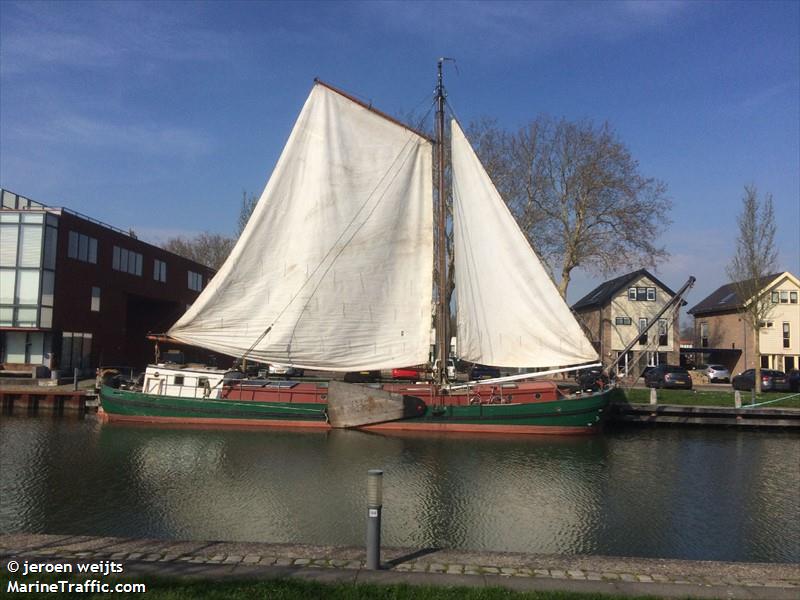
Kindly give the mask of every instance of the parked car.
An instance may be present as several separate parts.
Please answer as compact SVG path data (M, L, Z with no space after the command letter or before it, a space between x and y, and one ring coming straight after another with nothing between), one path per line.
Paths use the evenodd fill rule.
M780 371L769 369L761 369L760 373L761 377L761 391L788 391L790 388L790 384L786 374ZM750 391L754 388L755 374L755 369L749 369L737 375L732 380L732 386L734 390Z
M594 391L606 387L609 382L609 377L599 366L587 369L581 370L576 373L575 379L581 390L590 390Z
M722 365L714 364L710 364L705 368L705 373L711 383L719 382L730 383L730 373L728 369Z
M392 379L410 380L417 381L423 379L423 372L419 368L413 367L406 367L404 368L395 368L391 370L391 375Z
M349 383L362 383L375 382L380 380L381 374L379 370L366 371L346 372L342 380Z
M684 367L672 365L657 365L644 375L644 380L646 387L688 389L692 389L692 380L688 372Z
M304 370L292 366L273 364L275 363L270 363L267 365L268 369L268 374L273 375L281 375L285 376L294 377L303 376Z
M500 370L496 367L477 364L474 364L470 370L469 375L469 380L475 380L495 378L500 377Z
M790 391L795 392L800 391L800 370L794 369L787 373L787 378L790 390Z

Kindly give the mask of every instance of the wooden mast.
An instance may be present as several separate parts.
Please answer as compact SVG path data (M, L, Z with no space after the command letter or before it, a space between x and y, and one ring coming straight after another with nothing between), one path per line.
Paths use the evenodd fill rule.
M446 223L446 203L445 182L444 111L445 97L443 85L442 69L443 63L447 58L438 58L438 79L436 91L436 135L438 150L438 180L437 184L438 194L437 253L438 289L436 323L436 344L438 365L437 382L441 385L447 384L447 365L449 345L448 327L449 323L449 308L447 304Z

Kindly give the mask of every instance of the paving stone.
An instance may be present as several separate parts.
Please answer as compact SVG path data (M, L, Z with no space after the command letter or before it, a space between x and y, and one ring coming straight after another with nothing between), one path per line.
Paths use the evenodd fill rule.
M693 582L691 582L687 580L676 580L672 583L679 584L689 585Z
M669 577L662 575L658 574L654 574L650 576L654 579L654 581L665 583L666 583L671 581Z
M654 581L653 578L648 575L637 575L638 582L642 582L651 583Z
M602 575L600 573L592 572L587 572L586 575L586 579L590 581L602 581L603 579Z
M334 567L344 567L347 563L348 561L341 559L331 559L330 564ZM409 564L407 563L402 563L405 564Z
M481 568L484 573L495 574L499 574L500 571L498 567L490 566L482 566Z
M238 563L242 561L243 557L244 556L238 555L228 555L226 559L223 561L226 563Z
M154 562L160 560L162 555L160 554L149 554L145 556L141 559L147 562Z
M293 564L296 566L305 566L310 564L311 563L311 559L303 558L298 558L300 559L295 559Z
M127 558L128 554L124 552L116 552L118 553L113 553L110 558L112 560L123 560Z
M631 582L637 582L638 580L636 576L631 574L626 573L622 573L621 575L620 573L620 578L622 581Z
M504 568L500 568L500 574L509 576L513 575L517 573L517 569L508 567L502 567Z
M447 569L444 565L436 563L434 563L429 566L429 572L435 573L439 573L443 572Z
M187 562L194 564L204 564L207 562L206 561L205 557L199 556L194 556Z
M359 560L351 560L344 565L344 568L349 569L358 569L362 568L362 562Z
M158 561L161 562L170 562L178 560L183 555L179 554L172 553L170 554L166 554Z
M532 569L524 567L522 568L517 569L517 574L523 576L527 576L529 577L533 575Z
M127 560L136 560L140 559L143 555L143 553L141 552L135 552L128 555Z
M222 554L218 554L213 556L209 559L209 562L221 562L225 560L226 555Z
M414 563L413 566L412 571L415 572L426 572L428 567L428 565L424 563Z
M567 576L566 572L561 570L551 570L549 575L553 578L562 579L566 578Z
M86 558L91 557L93 553L89 551L84 551L80 552L77 552L73 555L78 558Z
M743 585L750 587L763 587L763 584L759 582L749 581L745 581L744 580Z
M278 566L291 566L293 563L293 559L283 557L276 559L275 565Z
M767 581L763 583L765 587L788 587L784 582L778 581Z
M449 574L459 574L463 573L463 565L460 565L453 564L449 565L446 571Z
M533 572L534 576L540 576L549 577L550 575L550 571L546 569L534 569Z
M465 569L464 574L467 575L481 575L481 573L479 570L473 569Z
M585 573L581 570L569 570L568 573L569 577L575 579L585 579L586 577Z
M393 570L400 572L409 572L413 569L413 565L409 563L401 563L393 567Z
M264 565L272 565L276 563L277 559L277 557L271 556L266 556L261 558L261 560L259 564Z

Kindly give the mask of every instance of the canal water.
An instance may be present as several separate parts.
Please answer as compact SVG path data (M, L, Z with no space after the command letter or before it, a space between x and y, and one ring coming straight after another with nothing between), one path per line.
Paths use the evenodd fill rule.
M90 416L84 420L2 415L0 419L0 531L192 539L363 545L364 536L366 471L372 467L385 470L383 536L385 545L569 554L591 554L712 560L800 562L800 437L792 433L695 429L623 429L592 437L505 437L368 434L356 431L310 432L176 429L105 425Z

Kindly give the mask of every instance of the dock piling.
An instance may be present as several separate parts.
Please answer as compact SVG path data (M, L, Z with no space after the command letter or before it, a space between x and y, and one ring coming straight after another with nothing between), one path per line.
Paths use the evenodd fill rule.
M368 503L367 524L366 555L366 568L372 570L380 570L381 523L382 501L382 481L383 471L379 469L371 469L368 471L367 488L367 505Z

